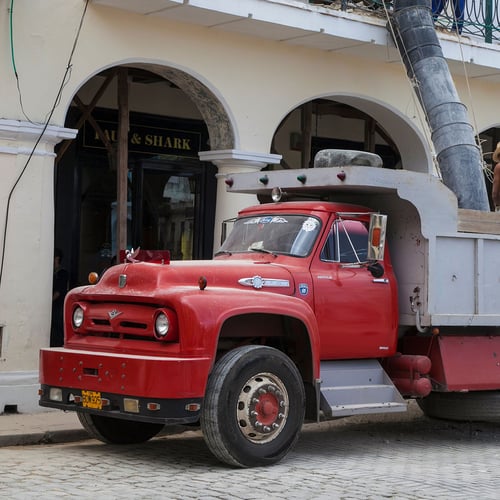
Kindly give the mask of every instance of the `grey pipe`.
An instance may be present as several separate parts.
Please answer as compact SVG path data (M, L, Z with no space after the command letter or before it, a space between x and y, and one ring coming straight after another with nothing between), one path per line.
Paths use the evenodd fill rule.
M416 83L415 88L418 98L426 114L443 181L457 196L459 208L465 208L486 211L490 210L487 192L482 171L482 161L481 152L476 142L473 128L470 123L465 105L461 103L444 56L434 27L429 0L395 0L392 23L397 44L409 77Z

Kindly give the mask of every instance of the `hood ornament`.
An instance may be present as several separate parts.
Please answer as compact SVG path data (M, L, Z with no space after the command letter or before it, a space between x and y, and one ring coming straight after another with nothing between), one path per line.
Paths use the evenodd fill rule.
M135 258L139 255L140 249L140 247L138 247L135 251L132 247L129 251L128 248L125 252L126 258L127 261L132 262L138 262L140 261Z

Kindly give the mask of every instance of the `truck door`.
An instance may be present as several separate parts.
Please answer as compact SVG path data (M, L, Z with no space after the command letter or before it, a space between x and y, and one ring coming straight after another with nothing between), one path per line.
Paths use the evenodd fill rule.
M368 242L368 223L360 220L347 220L340 218L332 222L325 241L314 258L311 267L311 272L314 289L314 305L321 338L321 359L339 359L384 357L395 353L397 339L397 298L395 278L389 265L385 267L384 275L377 279L361 262L366 261Z

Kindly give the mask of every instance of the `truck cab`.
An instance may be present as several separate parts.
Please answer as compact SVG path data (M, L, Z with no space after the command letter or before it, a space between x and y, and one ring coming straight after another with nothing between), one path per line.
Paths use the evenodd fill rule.
M233 230L216 255L216 259L255 259L255 253L263 253L262 261L274 266L279 266L289 270L294 296L305 301L314 313L319 333L319 356L321 360L384 357L393 355L396 350L398 322L397 287L388 251L380 265L381 275L373 276L368 259L370 210L362 206L326 202L285 202L251 207L242 211L235 223ZM247 282L249 286L271 289L279 286L260 276Z

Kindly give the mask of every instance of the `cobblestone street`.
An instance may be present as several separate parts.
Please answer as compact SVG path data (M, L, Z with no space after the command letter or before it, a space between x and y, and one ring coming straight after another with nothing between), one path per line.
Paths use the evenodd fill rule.
M500 488L500 426L492 424L453 423L427 419L414 409L409 415L359 417L305 426L298 444L285 460L271 468L231 469L218 462L209 452L199 431L188 431L181 434L161 437L137 446L111 446L92 440L66 444L12 447L0 448L0 460L3 465L0 477L0 490L4 498L14 499L51 498L98 498L102 499L135 498L196 499L373 499L386 498L409 499L498 499Z

